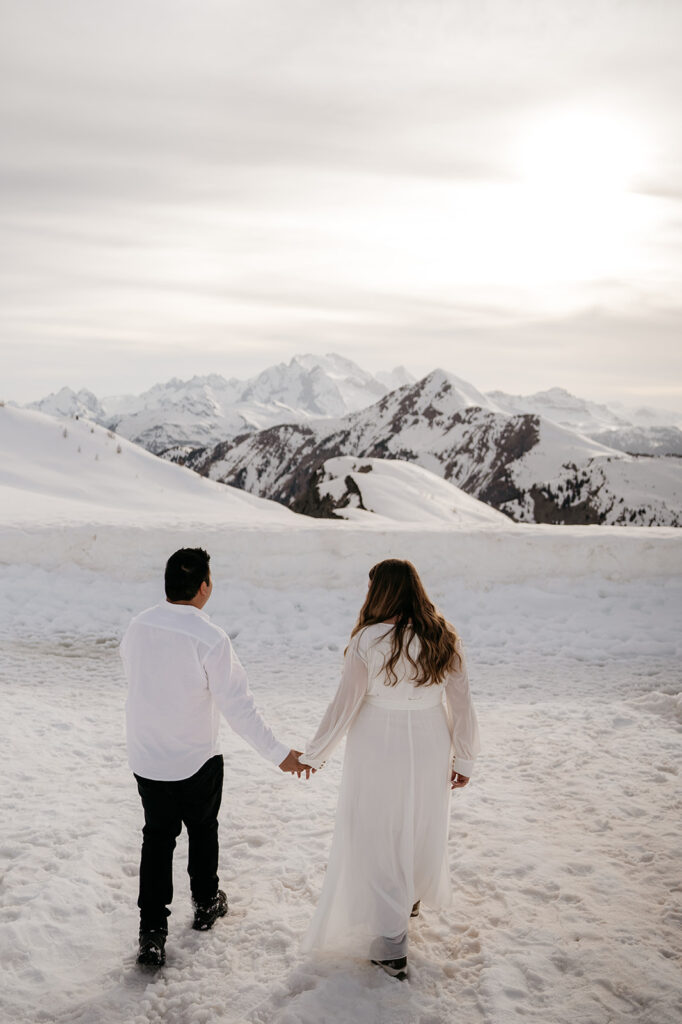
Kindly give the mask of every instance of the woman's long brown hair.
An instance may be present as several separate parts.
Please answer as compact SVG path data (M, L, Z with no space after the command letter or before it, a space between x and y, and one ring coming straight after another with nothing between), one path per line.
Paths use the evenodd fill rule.
M412 681L415 685L439 684L450 669L462 663L456 648L457 636L454 629L439 613L428 597L417 572L411 562L397 559L387 559L370 568L368 593L350 637L366 626L385 622L395 617L391 653L385 665L388 686L398 682L395 667L403 651L416 672ZM414 635L420 640L420 649L415 661L409 652L409 644Z

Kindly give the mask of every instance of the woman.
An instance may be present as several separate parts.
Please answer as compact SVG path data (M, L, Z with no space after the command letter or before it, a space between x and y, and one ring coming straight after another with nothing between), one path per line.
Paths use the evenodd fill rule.
M368 592L345 653L344 668L339 688L301 762L318 769L347 732L348 738L332 848L320 901L304 942L304 949L336 949L368 958L399 979L407 977L407 927L409 917L418 915L420 900L435 909L449 904L451 896L447 857L449 790L467 785L479 746L478 730L461 643L429 599L412 563L389 558L370 569Z

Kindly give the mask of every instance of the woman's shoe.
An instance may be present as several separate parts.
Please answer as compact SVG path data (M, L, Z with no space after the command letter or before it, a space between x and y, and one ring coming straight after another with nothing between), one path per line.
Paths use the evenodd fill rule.
M400 980L406 980L408 976L407 971L407 956L402 958L390 960L371 960L371 963L378 966L384 970L387 974Z
M410 917L413 918L418 917L420 913L420 899L414 903L411 912Z

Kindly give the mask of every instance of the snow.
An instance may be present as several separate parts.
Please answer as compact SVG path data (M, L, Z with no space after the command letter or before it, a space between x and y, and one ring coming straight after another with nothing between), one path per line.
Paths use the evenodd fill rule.
M358 459L342 456L327 460L323 465L324 474L318 488L321 495L327 494L338 500L345 494L349 476L358 490L364 509L359 507L357 494L353 494L349 505L336 511L337 515L356 522L379 517L402 522L435 522L474 526L493 525L503 529L509 522L508 517L433 473L417 465L400 460L364 458Z
M190 471L162 460L102 427L81 419L65 422L39 412L5 406L0 408L0 522L43 523L156 522L161 516L165 522L221 522L226 519L243 522L286 521L294 515L280 505L205 479Z
M564 466L568 463L584 463L591 459L605 457L628 458L621 453L572 430L563 427L549 420L541 421L539 442L515 463L512 470L514 482L522 488L528 488L539 481L548 481L553 479L559 466Z
M0 681L6 730L0 753L3 875L0 890L1 1019L16 1024L327 1024L506 1024L510 1021L675 1024L679 1021L680 845L679 841L681 532L672 529L473 524L312 521L189 475L95 429L59 423L35 413L0 408L3 449L0 497ZM365 593L367 569L382 556L411 557L429 592L463 637L481 724L484 751L470 786L454 795L449 845L456 902L445 912L424 912L410 927L410 981L400 985L358 959L305 957L298 948L322 884L343 760L339 754L309 782L290 779L265 763L224 726L226 780L221 819L221 880L230 900L230 915L207 934L192 932L184 833L178 843L167 966L154 976L136 969L137 883L141 817L138 795L125 761L123 714L125 687L116 645L130 616L162 598L162 573L166 555L183 544L202 544L211 552L215 588L207 610L232 636L261 707L280 738L300 746L311 736L336 685L345 643Z
M489 392L487 396L503 410L512 415L526 413L537 415L580 432L590 434L605 429L626 426L628 422L607 406L588 401L573 395L563 388L556 387L527 396L510 395L500 391Z
M623 428L594 432L591 436L602 443L622 451L637 454L682 456L682 431L677 427L672 426L662 427L657 426L643 427L630 426Z

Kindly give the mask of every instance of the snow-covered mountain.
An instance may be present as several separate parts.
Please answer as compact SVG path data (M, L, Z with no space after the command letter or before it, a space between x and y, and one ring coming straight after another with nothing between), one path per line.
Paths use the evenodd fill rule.
M646 428L653 427L675 426L682 429L682 412L647 406L628 405L614 400L610 406L621 418L632 425Z
M543 417L559 424L589 435L595 431L627 426L629 421L620 417L606 406L580 398L559 386L529 395L513 395L498 391L488 392L488 396L502 410L513 415L528 413Z
M675 426L627 426L623 427L591 432L590 437L606 445L627 453L662 456L682 456L682 430Z
M320 508L314 508L314 476L328 459L343 456L398 459L418 464L521 522L630 523L641 525L682 525L682 465L675 460L633 458L538 415L501 413L491 398L474 403L474 389L439 369L414 384L401 387L367 409L346 416L334 422L321 420L273 427L250 436L228 440L212 449L192 453L185 464L213 478L280 501L296 510L315 515L329 515L329 500ZM602 470L607 461L630 464L628 475Z
M193 448L215 444L227 438L257 431L276 424L305 421L311 418L342 416L371 404L396 387L413 379L402 366L382 375L380 379L341 356L330 354L325 356L301 355L271 367L247 380L227 379L219 375L197 376L185 381L176 378L157 384L139 396L113 396L99 401L88 392L73 392L69 387L28 407L61 416L86 416L157 454L178 447Z
M678 414L644 408L630 410L614 404L614 408L580 398L561 388L554 388L526 396L506 394L500 391L488 392L488 397L507 413L537 415L580 432L606 445L631 454L666 455L682 455L682 433L677 424L682 418Z
M338 418L369 406L393 390L414 383L414 379L404 367L373 375L337 353L323 356L298 355L247 380L227 379L217 374L182 380L175 378L157 384L141 395L120 395L99 399L86 389L76 392L67 387L28 406L55 416L88 418L116 431L153 452L182 460L191 450L284 423L303 423L318 418ZM547 419L593 438L610 447L633 454L682 455L682 416L646 408L628 409L586 401L559 387L525 396L496 391L485 394L459 378L456 385L463 407L475 406L511 416L529 414Z
M70 388L65 386L55 393L50 394L40 401L29 404L27 408L34 409L53 416L76 419L81 418L104 424L106 417L106 412L101 403L93 393L86 389L82 389L77 392Z
M0 407L0 523L52 522L63 524L97 523L169 525L213 524L294 523L297 517L280 505L203 478L190 471L160 459L103 427L83 419L68 422L39 412L6 405Z

